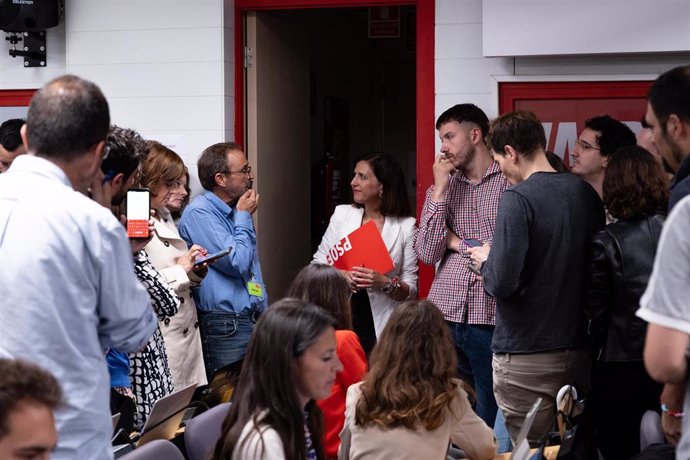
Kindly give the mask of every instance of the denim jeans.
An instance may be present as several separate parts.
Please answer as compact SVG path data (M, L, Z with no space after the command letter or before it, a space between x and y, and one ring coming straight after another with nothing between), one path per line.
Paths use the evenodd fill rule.
M253 329L260 313L258 310L245 310L239 313L229 312L198 310L198 314L206 372L209 382L214 372L218 369L229 364L239 361L244 358Z
M458 371L459 375L466 378L471 375L477 397L476 413L485 421L488 426L493 427L496 419L497 406L493 391L492 362L492 353L490 348L494 327L486 325L470 325L462 323L447 322L452 334L458 356Z

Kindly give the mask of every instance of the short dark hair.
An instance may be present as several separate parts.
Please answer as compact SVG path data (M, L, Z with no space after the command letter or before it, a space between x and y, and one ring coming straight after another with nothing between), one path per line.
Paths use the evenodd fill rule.
M34 94L31 101L26 122L26 135L29 148L37 155L48 158L56 158L68 161L80 156L106 137L110 122L108 102L98 86L91 82L72 75L64 75L53 80L45 85Z
M22 143L20 132L21 128L25 124L25 119L8 119L0 125L0 145L10 152L16 150Z
M411 207L407 193L404 174L402 169L399 163L395 157L389 154L380 152L373 152L360 157L355 163L362 161L368 162L376 178L382 185L382 194L380 212L385 216L406 217L411 215ZM363 207L363 205L358 203L352 203L356 207Z
M644 216L666 211L669 193L665 176L662 168L650 152L641 147L635 145L625 147L611 155L605 171L603 186L603 202L612 216L618 219L625 219L637 216Z
M45 370L35 364L19 359L4 359L0 360L0 439L9 433L8 418L17 405L24 401L35 402L54 410L62 403L62 392L59 384L55 377Z
M227 168L227 152L235 150L242 152L242 147L238 144L231 142L224 142L211 145L204 150L199 158L197 165L199 179L202 186L205 190L212 191L216 184L215 179L215 175L220 172L226 172Z
M636 135L628 126L620 121L613 118L608 114L586 119L584 127L599 132L597 139L601 155L606 156L611 155L622 148L628 146L636 145Z
M690 65L683 65L672 69L666 72L657 78L648 91L647 95L647 99L651 106L657 119L661 125L663 132L666 129L665 124L671 114L675 114L683 121L690 124Z
M483 138L487 137L489 130L489 121L485 112L475 105L470 103L465 103L463 104L458 104L448 109L441 114L437 120L436 125L436 129L438 130L445 124L454 121L458 123L469 122L476 124L480 128Z
M546 139L544 129L542 124L537 118L534 113L526 111L515 111L504 114L492 121L489 134L487 138L487 143L490 149L496 153L501 155L505 154L504 148L509 145L524 157L528 158L532 157L537 150L546 148Z
M148 152L148 148L143 138L134 130L120 127L115 125L111 125L106 138L106 143L107 155L103 160L101 164L101 168L104 173L111 171L116 175L122 173L126 181L137 168L140 163L146 158Z

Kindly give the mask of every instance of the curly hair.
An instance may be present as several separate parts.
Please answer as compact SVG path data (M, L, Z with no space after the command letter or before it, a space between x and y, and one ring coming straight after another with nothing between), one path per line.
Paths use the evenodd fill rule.
M603 186L603 201L610 214L619 219L627 219L632 217L649 215L666 210L669 194L666 178L660 165L646 149L638 146L629 146L623 148L611 155L606 170Z
M396 308L384 329L371 355L370 369L361 386L361 396L356 405L355 423L359 426L375 425L385 428L404 427L412 430L421 425L427 430L434 430L443 424L448 410L457 390L459 382L456 378L456 357L450 332L438 308L430 301L406 301Z
M611 117L609 114L598 116L586 120L584 126L598 133L596 136L600 149L599 151L602 156L609 156L613 154L624 147L636 145L636 137L634 132L626 125L622 122Z

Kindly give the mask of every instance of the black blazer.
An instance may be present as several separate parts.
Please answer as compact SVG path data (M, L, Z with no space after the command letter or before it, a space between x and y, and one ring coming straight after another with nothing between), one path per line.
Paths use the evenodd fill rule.
M665 214L656 214L650 216L636 217L611 224L595 235L592 242L588 281L586 285L585 300L585 314L588 320L588 330L595 352L595 359L603 361L633 361L642 360L647 325L645 321L637 317L635 313L639 307L639 300L645 290L651 274L660 234L665 218Z

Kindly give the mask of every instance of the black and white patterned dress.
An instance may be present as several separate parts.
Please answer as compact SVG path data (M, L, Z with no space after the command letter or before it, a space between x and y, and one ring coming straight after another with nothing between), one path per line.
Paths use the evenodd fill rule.
M129 355L130 365L130 378L137 408L134 425L137 430L141 430L154 402L162 397L171 394L174 390L167 358L163 337L158 326L145 348L138 352ZM179 307L179 300L174 291L158 271L151 264L146 254L142 249L134 257L135 273L150 295L153 307L159 319L175 315Z

